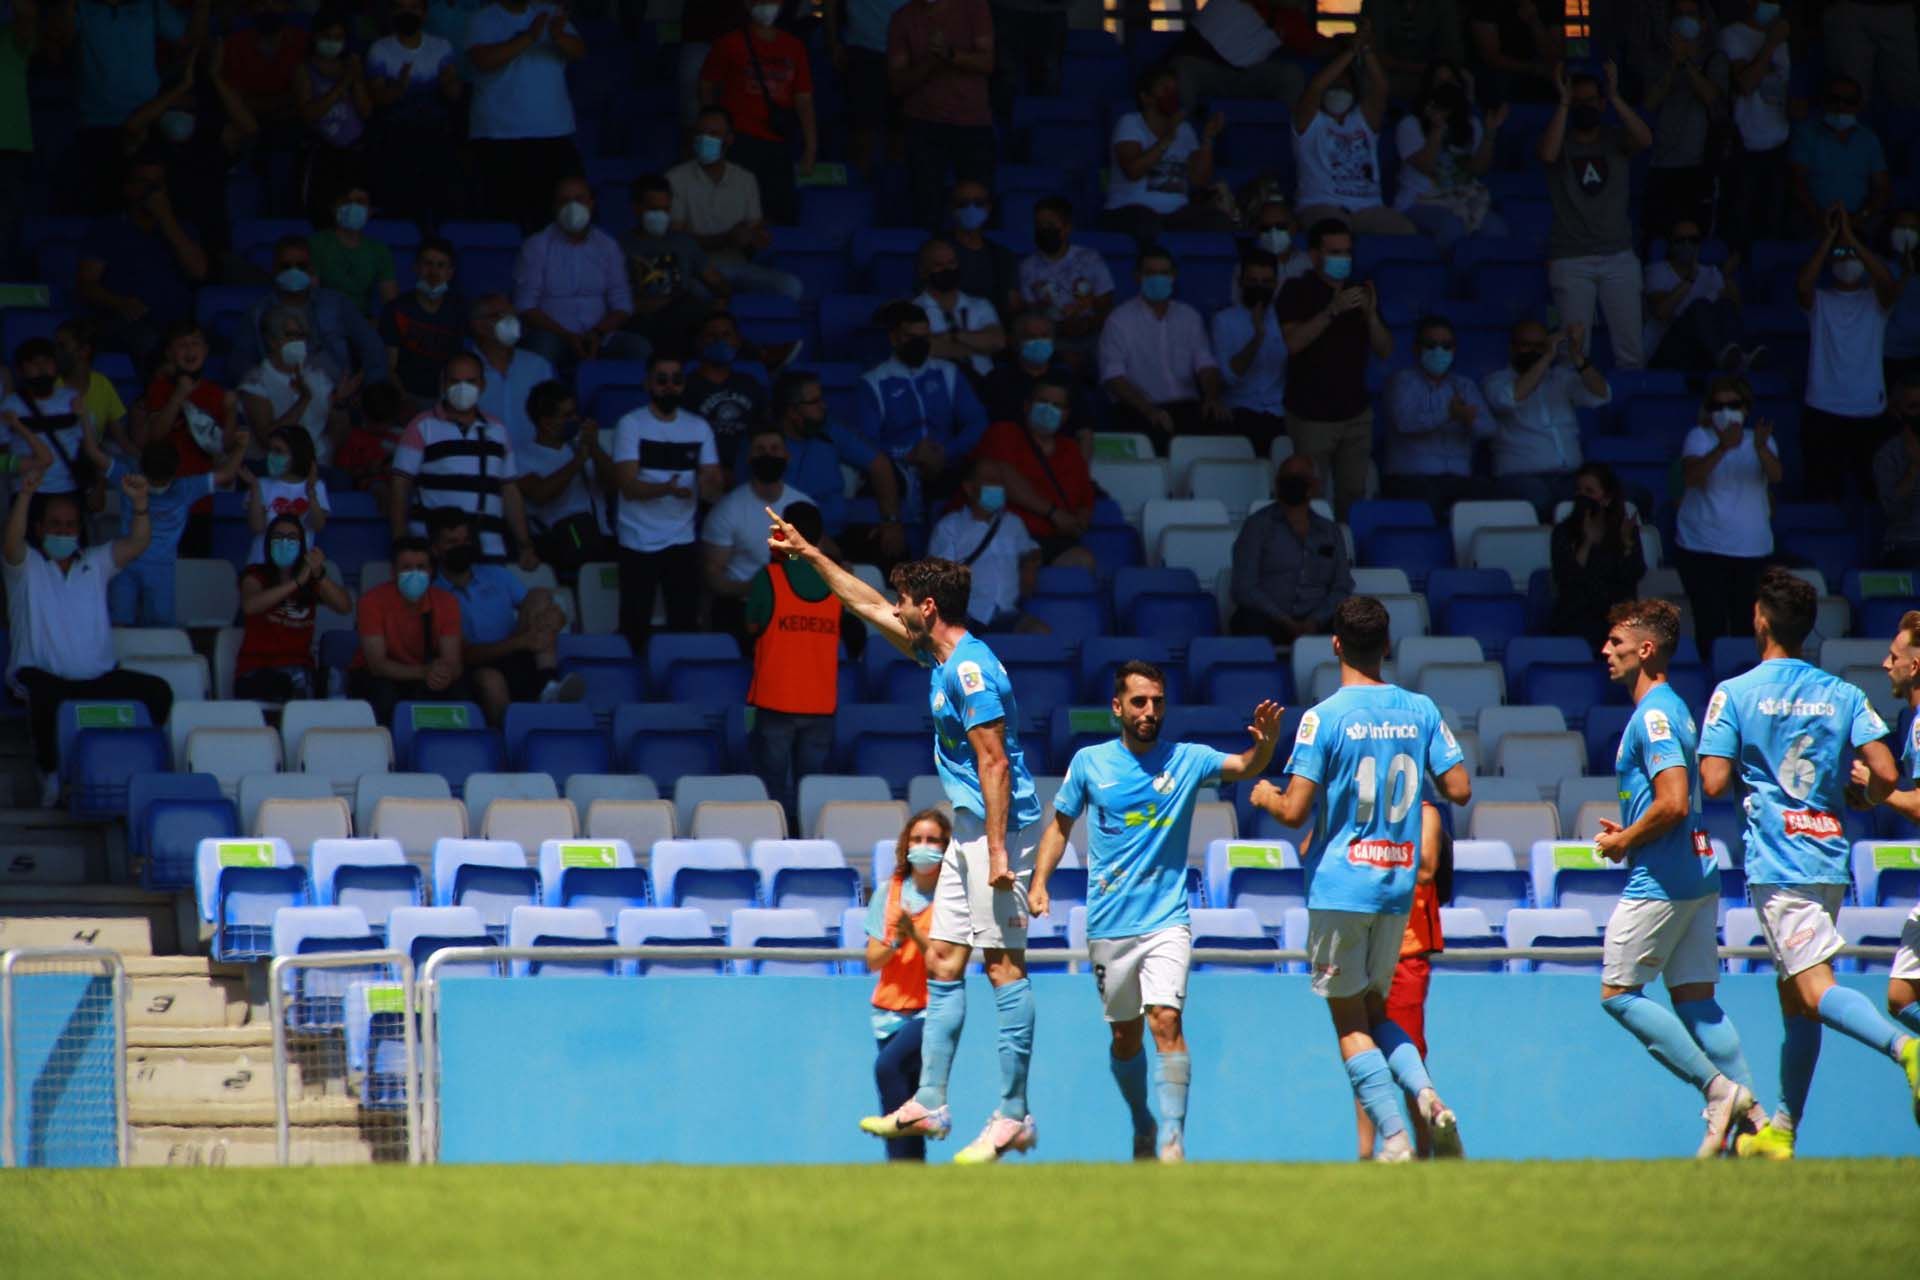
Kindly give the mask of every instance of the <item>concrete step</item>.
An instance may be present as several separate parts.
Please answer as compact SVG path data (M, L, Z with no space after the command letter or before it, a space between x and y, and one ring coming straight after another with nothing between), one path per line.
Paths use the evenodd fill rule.
M252 1013L244 980L203 977L142 977L132 979L127 1010L128 1025L158 1024L184 1027L241 1026L249 1021Z
M270 1086L263 1099L233 1100L157 1100L138 1102L129 1097L129 1120L136 1125L274 1126L275 1108ZM350 1126L383 1134L390 1130L398 1135L394 1140L404 1144L404 1119L397 1113L363 1112L349 1098L303 1098L290 1100L289 1123L295 1126Z
M272 1125L155 1123L134 1125L130 1147L130 1163L136 1166L263 1167L277 1162L276 1131ZM368 1133L353 1125L327 1125L298 1128L291 1135L290 1154L296 1164L373 1164L377 1148L384 1159L394 1160L392 1139L384 1132ZM399 1159L404 1159L404 1141L398 1145Z
M57 910L50 914L14 914L15 903L0 904L0 950L34 947L61 947L84 946L101 947L119 952L123 955L150 955L154 948L152 919L139 917L109 917L76 915ZM73 904L59 904L69 908Z
M0 881L0 947L23 945L98 945L137 955L178 953L184 950L201 951L191 894L150 890L119 884L51 885ZM142 936L94 933L94 927L108 921L130 921L145 928ZM17 923L52 918L87 922L47 935L48 926ZM10 937L6 929L35 930L31 943ZM0 858L7 846L0 840Z
M76 885L103 880L106 874L104 859L95 851L71 846L28 848L9 843L0 843L0 884Z
M176 1026L161 1024L130 1024L127 1031L129 1049L181 1049L218 1048L272 1057L272 1027L264 1020L239 1026Z
M238 1051L226 1046L191 1048L128 1048L128 1105L141 1110L183 1103L265 1103L269 1108L274 1104L271 1045L264 1051ZM289 1068L289 1087L297 1097L303 1089L298 1065Z

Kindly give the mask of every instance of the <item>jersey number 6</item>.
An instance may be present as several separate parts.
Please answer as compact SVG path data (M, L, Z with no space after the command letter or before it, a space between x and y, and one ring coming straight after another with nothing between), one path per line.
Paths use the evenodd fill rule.
M1389 794L1388 821L1397 824L1406 818L1417 798L1419 781L1418 767L1412 757L1404 753L1393 755L1388 765L1388 790ZM1365 756L1359 761L1355 775L1357 802L1357 821L1362 824L1370 823L1374 818L1378 793L1379 762L1376 756Z

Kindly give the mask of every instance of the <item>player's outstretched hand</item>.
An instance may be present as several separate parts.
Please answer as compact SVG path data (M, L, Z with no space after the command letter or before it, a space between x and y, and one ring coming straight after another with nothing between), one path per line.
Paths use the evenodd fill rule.
M796 559L813 550L812 546L791 523L786 521L769 506L765 510L771 524L768 540L770 553L786 555L789 559Z
M1044 884L1035 883L1030 887L1028 895L1028 915L1035 917L1043 917L1048 914L1050 906L1050 893Z
M1624 829L1619 822L1610 819L1600 818L1601 831L1595 840L1596 849L1610 861L1620 862L1625 860L1629 852L1622 838Z
M1252 724L1248 726L1248 731L1258 745L1263 747L1275 742L1284 708L1279 704L1271 700L1262 700L1255 709Z

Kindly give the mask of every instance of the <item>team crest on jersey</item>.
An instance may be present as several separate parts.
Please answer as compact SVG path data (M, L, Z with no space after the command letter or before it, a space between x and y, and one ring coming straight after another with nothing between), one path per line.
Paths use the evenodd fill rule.
M1711 699L1706 714L1706 724L1712 725L1718 722L1725 710L1727 701L1727 696L1724 690L1716 690Z
M963 662L957 669L958 678L963 692L967 694L978 693L984 689L984 676L980 666L973 662Z
M1647 735L1650 741L1668 740L1672 738L1672 727L1668 718L1662 711L1650 710L1646 716Z
M944 708L946 702L944 691L940 690L935 690L932 696L931 704L934 711L937 712Z
M1176 782L1170 772L1163 772L1152 780L1151 787L1157 793L1163 795L1171 794Z
M1309 745L1313 743L1317 734L1319 720L1316 712L1309 711L1303 717L1298 727L1296 741L1296 745Z

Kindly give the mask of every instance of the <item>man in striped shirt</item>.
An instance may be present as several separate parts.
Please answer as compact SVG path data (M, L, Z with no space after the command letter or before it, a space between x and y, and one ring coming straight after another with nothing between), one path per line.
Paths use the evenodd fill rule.
M446 362L440 401L409 423L394 454L389 519L395 538L424 533L426 513L439 508L456 508L470 513L485 561L498 562L508 558L507 534L511 533L522 568L532 569L540 563L527 529L523 499L515 483L516 468L505 425L477 409L485 380L485 368L477 355L463 351Z

